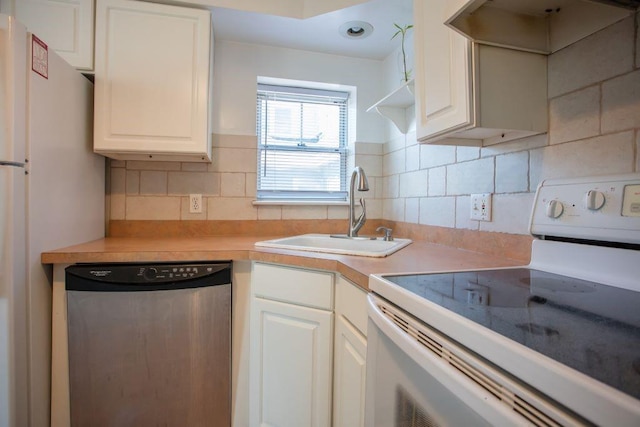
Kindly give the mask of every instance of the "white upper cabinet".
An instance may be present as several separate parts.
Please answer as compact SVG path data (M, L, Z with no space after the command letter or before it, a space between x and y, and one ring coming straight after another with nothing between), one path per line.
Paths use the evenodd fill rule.
M304 19L327 13L333 12L366 2L368 0L331 0L329 1L307 0L221 0L172 0L176 3L182 4L197 5L208 7L216 7L233 9L257 13L267 14L299 19Z
M93 70L94 24L94 0L17 0L14 7L15 17L26 26L28 30L44 41L64 59L75 68L88 71Z
M546 57L542 55L489 46L475 44L445 25L445 20L450 14L450 4L445 0L414 0L415 51L416 129L418 141L427 143L484 146L546 132L547 128L547 80Z
M213 39L210 11L204 10L127 0L98 0L96 6L94 151L112 158L126 160L156 160L211 161L211 132L210 128Z

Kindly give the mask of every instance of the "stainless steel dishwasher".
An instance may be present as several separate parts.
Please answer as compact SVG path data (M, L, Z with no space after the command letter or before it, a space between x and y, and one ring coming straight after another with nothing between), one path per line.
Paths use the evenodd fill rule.
M231 330L231 263L190 263L73 265L66 269L71 425L76 426L230 426Z

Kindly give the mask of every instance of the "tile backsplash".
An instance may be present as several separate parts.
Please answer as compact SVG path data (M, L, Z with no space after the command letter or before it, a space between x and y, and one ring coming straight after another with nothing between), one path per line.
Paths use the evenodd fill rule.
M482 148L417 144L415 132L393 137L384 144L356 142L351 162L362 166L368 174L371 190L363 195L367 200L367 217L394 221L451 228L519 234L527 234L530 207L536 187L541 179L636 172L640 171L640 41L637 14L551 55L548 62L549 133ZM212 164L168 162L110 161L110 220L212 220L347 219L347 206L253 206L256 190L256 136L223 135L215 134ZM493 218L490 223L469 220L469 197L470 193L493 193ZM187 195L191 193L203 194L203 213L189 214Z
M348 208L344 206L290 206L253 205L256 195L256 177L257 153L255 136L214 135L213 148L213 160L212 164L171 162L110 161L110 220L215 220L344 219L348 219ZM382 218L382 144L358 144L350 162L356 162L364 168L369 178L370 190L362 195L367 201L367 214L369 218ZM203 213L189 214L188 196L194 193L203 195Z

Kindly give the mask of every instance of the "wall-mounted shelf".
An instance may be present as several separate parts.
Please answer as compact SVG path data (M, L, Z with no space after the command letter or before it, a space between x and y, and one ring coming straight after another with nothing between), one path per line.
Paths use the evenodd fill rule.
M406 116L406 109L415 104L414 89L414 80L412 79L401 86L369 108L367 112L375 111L384 117L392 121L402 134L407 134L409 123Z

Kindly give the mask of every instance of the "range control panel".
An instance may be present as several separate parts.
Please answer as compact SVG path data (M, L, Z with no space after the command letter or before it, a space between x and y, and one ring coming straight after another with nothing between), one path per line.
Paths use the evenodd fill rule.
M623 243L640 244L640 174L621 175L586 178L562 179L543 181L538 188L534 202L529 231L535 236L572 238Z

